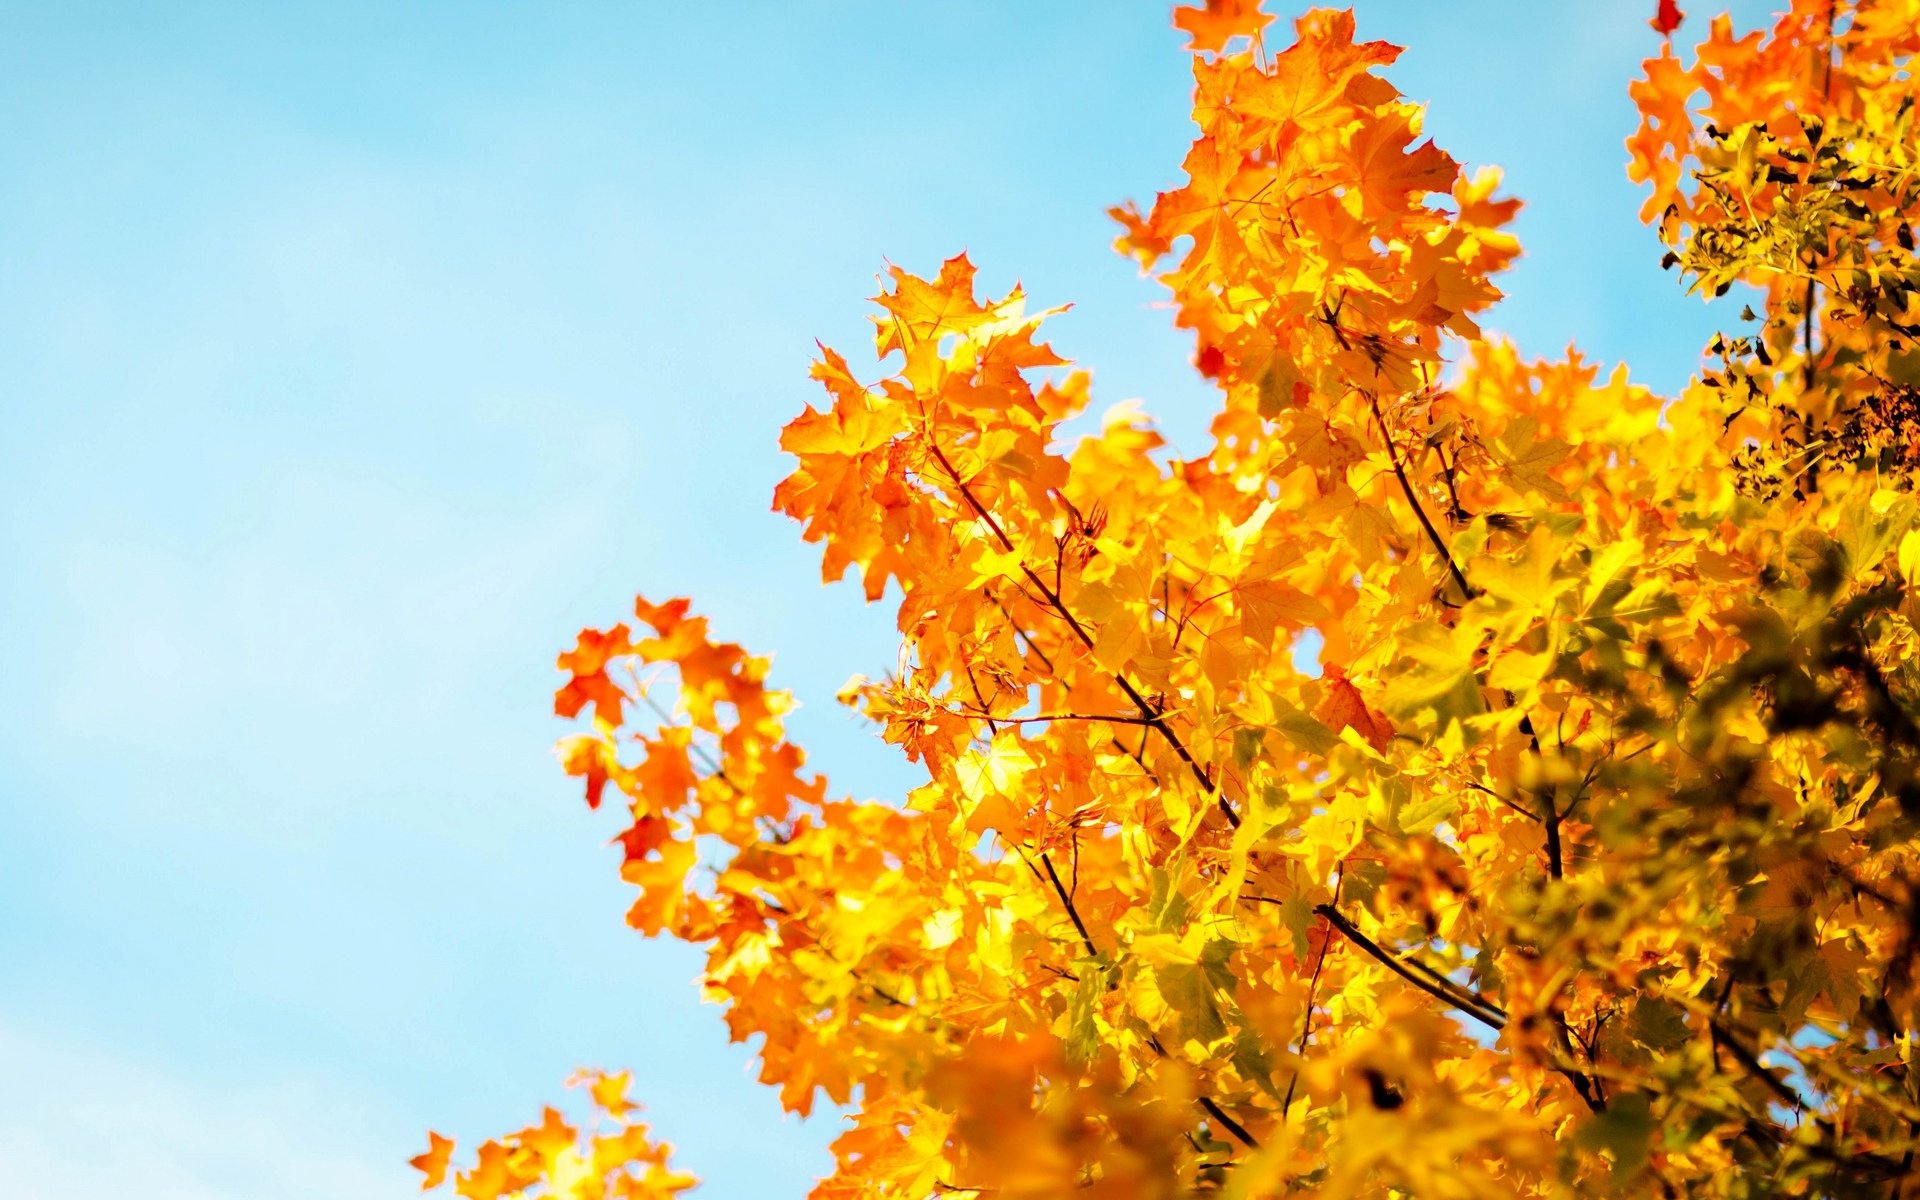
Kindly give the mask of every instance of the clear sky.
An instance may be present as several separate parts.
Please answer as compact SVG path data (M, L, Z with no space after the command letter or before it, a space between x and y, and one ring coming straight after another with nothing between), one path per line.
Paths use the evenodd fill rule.
M575 1066L631 1067L655 1125L716 1198L798 1196L824 1167L834 1116L785 1122L694 987L695 957L627 931L610 813L590 814L551 758L553 657L581 626L621 620L633 593L694 595L722 635L776 655L776 677L806 703L794 726L838 791L897 796L909 770L830 700L846 676L892 662L891 612L818 584L817 552L767 506L785 466L776 430L816 394L804 375L816 335L870 362L865 302L886 259L923 273L965 247L993 290L1021 278L1038 304L1076 303L1051 330L1057 349L1094 369L1096 407L1140 396L1181 445L1197 447L1208 394L1153 287L1111 250L1107 205L1173 184L1188 137L1188 60L1159 0L705 3L13 3L0 3L0 1002L0 1194L25 1200L301 1200L409 1195L428 1125L470 1140L532 1120ZM1624 173L1628 78L1655 48L1650 1L1358 0L1360 33L1411 47L1389 77L1431 107L1427 130L1462 161L1506 166L1526 252L1491 323L1542 356L1572 343L1666 392L1685 381L1722 313L1685 297L1666 273Z

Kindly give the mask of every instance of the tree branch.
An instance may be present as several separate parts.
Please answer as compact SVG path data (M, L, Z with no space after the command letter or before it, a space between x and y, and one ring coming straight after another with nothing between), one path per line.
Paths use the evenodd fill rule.
M1010 725L1064 721L1102 722L1152 727L1152 718L1121 714L1050 713L1027 716L996 716L982 708L976 710L954 709L944 710L959 716Z
M1420 524L1466 600L1471 600L1479 594L1451 556L1450 549L1431 520L1412 487L1381 411L1377 395L1371 391L1363 389L1380 430L1392 469Z
M1498 1015L1487 1011L1474 1001L1416 973L1397 957L1366 936L1347 918L1331 905L1323 904L1315 907L1313 911L1324 917L1350 941L1413 986L1497 1032L1505 1027L1504 1014Z
M1485 785L1472 781L1463 781L1468 788L1485 794L1531 821L1539 822L1541 818L1532 811L1504 796L1497 791Z
M1554 796L1550 793L1541 797L1545 807L1542 823L1545 831L1545 845L1551 877L1557 881L1563 878L1563 857L1560 833L1561 816Z
M1090 957L1097 957L1098 953L1086 925L1078 912L1073 899L1062 883L1048 853L1042 852L1040 856L1046 874L1078 933Z
M1722 1020L1715 1018L1709 1021L1709 1029L1715 1045L1725 1047L1743 1070L1762 1083L1780 1100L1798 1111L1806 1108L1805 1099L1792 1087L1778 1078L1760 1062L1756 1054L1745 1046Z
M1209 1116L1216 1120L1246 1146L1250 1149L1259 1150L1259 1144L1245 1128L1230 1116L1210 1097L1202 1095L1199 1099L1200 1105Z
M1322 904L1314 909L1353 943L1413 986L1493 1030L1504 1030L1506 1023L1506 1013L1484 997L1462 991L1450 981L1423 977L1404 961L1368 938L1342 914L1330 905ZM1592 1078L1570 1065L1553 1065L1552 1069L1567 1078L1585 1105L1593 1112L1606 1111L1606 1101L1599 1095ZM1564 1023L1556 1019L1554 1023L1559 1039L1570 1061L1573 1056L1571 1042ZM1432 969L1420 964L1421 968L1432 974Z
M1207 770L1198 763L1184 743L1122 671L1114 670L1109 675L1143 717L1147 726L1159 733L1208 793L1214 797L1220 810L1231 826L1238 829L1240 817ZM951 479L956 489L979 519L985 523L1005 550L1012 553L1016 548L1000 523L978 500L934 439L929 437L926 445ZM1045 597L1047 604L1067 625L1086 649L1091 651L1095 644L1093 637L1066 606L1060 594L1023 561L1020 568L1023 575Z
M1304 1063L1304 1055L1309 1041L1317 985L1332 938L1328 937L1323 940L1310 977L1306 1007L1296 1055ZM1297 1066L1290 1078L1282 1104L1281 1121L1285 1121L1289 1112L1301 1069Z

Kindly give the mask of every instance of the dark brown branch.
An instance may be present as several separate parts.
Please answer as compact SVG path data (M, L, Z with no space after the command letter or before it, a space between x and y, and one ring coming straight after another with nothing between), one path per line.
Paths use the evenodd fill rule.
M1505 1013L1475 993L1464 993L1450 981L1438 982L1420 975L1399 958L1365 936L1341 913L1330 905L1318 905L1313 911L1327 918L1347 939L1415 987L1469 1017L1496 1031L1504 1029L1506 1022ZM1571 1065L1556 1065L1552 1069L1567 1078L1581 1099L1592 1112L1606 1111L1606 1102L1599 1094L1592 1079ZM1564 1023L1556 1020L1555 1025L1561 1044L1570 1061L1573 1057L1571 1042ZM1422 969L1432 971L1421 963Z
M1370 939L1332 905L1321 904L1312 910L1324 917L1350 941L1413 986L1488 1027L1497 1031L1504 1029L1505 1019L1484 1010L1467 998L1457 995L1413 971L1397 957Z
M1834 27L1838 0L1828 0L1825 24L1825 43L1823 49L1823 64L1822 97L1823 102L1830 105L1832 101L1832 92L1831 85L1836 56L1836 46L1834 38Z
M1462 504L1456 486L1455 475L1458 459L1451 463L1447 460L1443 446L1435 444L1434 449L1442 468L1442 476L1448 491L1451 508L1450 520L1457 522L1470 518Z
M1024 847L1016 843L1015 848L1019 855L1022 862L1038 882L1045 883L1045 878L1039 868L1034 866L1027 854Z
M989 589L985 592L1008 622L1008 626L1018 641L1022 643L1027 651L1035 656L1050 675L1056 673L1052 659L1040 649L1034 637L1022 629L1002 600ZM1150 778L1158 782L1158 776L1144 759L1145 734L1143 734L1142 749L1135 750L1123 743L1116 734L1112 740L1115 748L1134 760Z
M1560 1066L1554 1068L1568 1080L1587 1107L1595 1113L1604 1112L1607 1107L1606 1101L1599 1091L1597 1079L1569 1066ZM1565 1020L1555 1015L1553 1023L1557 1038L1570 1063L1575 1060L1571 1035Z
M1508 1017L1504 1008L1480 992L1458 983L1427 963L1410 955L1402 955L1400 960L1406 965L1422 973L1438 985L1447 989L1455 995L1466 999L1489 1014L1498 1018L1504 1022Z
M1394 956L1394 962L1419 971L1437 986L1447 990L1450 995L1450 1001L1459 1000L1478 1007L1504 1023L1507 1015L1502 1007L1482 993L1457 983L1429 964L1410 955L1403 954ZM1287 903L1283 899L1244 892L1240 899L1277 905ZM1316 912L1331 906L1320 906ZM1315 978L1319 968L1316 962ZM1362 937L1356 933L1348 936ZM1345 922L1350 927L1352 922Z
M1765 1085L1776 1097L1797 1110L1805 1110L1805 1100L1795 1089L1777 1077L1760 1062L1757 1056L1735 1037L1730 1028L1722 1021L1714 1019L1708 1025L1716 1045L1725 1047L1738 1064L1750 1075Z
M1246 1146L1250 1149L1259 1150L1259 1143L1244 1127L1230 1116L1210 1097L1203 1094L1198 1097L1199 1106L1212 1118L1216 1120ZM1162 1058L1171 1058L1156 1036L1150 1034L1146 1043Z
M1040 857L1047 876L1066 910L1090 957L1098 957L1098 952L1070 894L1063 884L1051 860L1050 854L1042 852Z
M1560 833L1561 815L1552 794L1541 797L1546 807L1542 823L1545 831L1545 845L1551 877L1557 881L1563 878L1563 857Z
M901 999L887 990L867 980L859 970L853 968L849 968L851 976L883 1000L894 1006L906 1008L913 1007L909 1003Z
M1817 303L1817 280L1810 269L1803 300L1804 314L1803 328L1804 366L1804 391L1811 392L1815 383L1816 373L1815 352L1815 311Z
M985 698L975 675L970 661L963 662L968 681L974 693L979 709L975 715L983 717L991 734L998 735L997 720L991 715L990 707Z
M1200 1105L1212 1119L1216 1120L1249 1149L1258 1150L1260 1145L1247 1130L1224 1111L1211 1097L1202 1096L1198 1099Z
M1471 600L1479 594L1453 559L1448 545L1426 512L1411 484L1381 410L1377 395L1371 391L1363 389L1380 430L1392 469L1421 526L1458 586L1464 599Z
M1207 770L1199 764L1177 734L1124 673L1116 670L1110 673L1112 679L1143 716L1148 727L1159 733L1209 794L1213 795L1220 810L1231 826L1237 828L1240 824L1240 817ZM927 445L969 507L988 527L1006 551L1013 552L1016 547L995 516L982 505L934 440L929 437ZM1020 568L1023 575L1045 597L1047 604L1067 625L1086 649L1092 650L1096 641L1067 607L1058 591L1051 588L1024 560Z

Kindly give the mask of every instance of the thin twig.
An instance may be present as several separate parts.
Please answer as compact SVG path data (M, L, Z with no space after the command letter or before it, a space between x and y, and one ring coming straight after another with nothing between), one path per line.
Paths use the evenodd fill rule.
M1154 723L1152 718L1131 715L1115 714L1052 713L1027 716L994 715L983 709L970 711L947 709L954 715L968 717L1010 725L1067 721L1103 722L1129 725L1150 726Z
M1449 547L1427 514L1412 487L1383 416L1376 392L1364 388L1359 390L1366 396L1381 434L1391 467L1420 524L1466 599L1471 600L1479 594L1452 558ZM1348 344L1331 310L1323 306L1323 318L1344 347Z
M1051 860L1050 854L1042 851L1040 858L1049 880L1066 910L1090 957L1097 957L1098 953L1087 927L1077 910L1074 900L1064 885Z
M1231 826L1238 829L1241 820L1233 805L1221 791L1209 772L1198 763L1184 743L1123 671L1110 672L1112 679L1145 718L1148 726L1160 734L1209 794L1213 795L1220 810ZM982 505L948 459L937 442L929 437L927 445L969 507L988 528L1006 551L1015 552L1015 545L993 514ZM1023 575L1046 598L1047 604L1067 625L1086 649L1092 651L1095 639L1066 606L1058 591L1053 589L1023 560L1020 568Z
M1310 977L1305 1015L1303 1019L1296 1055L1304 1066L1304 1057L1310 1036L1317 986L1332 937L1324 937ZM1282 1104L1281 1121L1286 1121L1302 1067L1296 1066L1290 1078ZM1339 888L1336 882L1335 897L1337 901Z
M1471 781L1464 781L1466 786L1473 790L1486 794L1502 804L1530 820L1536 822L1540 820L1539 816L1527 808L1506 797L1490 787Z

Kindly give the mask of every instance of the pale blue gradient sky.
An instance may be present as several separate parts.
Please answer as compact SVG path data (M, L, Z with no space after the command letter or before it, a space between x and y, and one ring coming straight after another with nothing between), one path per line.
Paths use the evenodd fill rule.
M1106 205L1173 184L1187 139L1188 66L1161 2L104 4L0 4L0 963L0 1193L34 1200L402 1197L427 1125L471 1139L531 1119L577 1065L630 1066L655 1124L718 1197L801 1196L835 1123L783 1121L692 986L694 956L627 932L609 814L588 814L549 756L554 655L580 626L621 619L633 592L694 595L722 634L776 655L776 678L803 698L796 731L841 791L897 796L911 773L830 701L845 676L892 662L891 613L817 584L817 552L769 510L778 426L816 396L804 373L816 335L866 356L865 298L885 258L922 272L965 247L996 291L1019 277L1039 304L1077 304L1051 331L1058 349L1095 369L1097 406L1140 396L1182 445L1197 446L1207 395L1151 286L1110 250ZM1505 165L1527 251L1491 324L1543 355L1570 343L1666 391L1683 382L1719 320L1662 273L1623 169L1628 77L1656 46L1644 2L1360 1L1360 32L1412 47L1390 78L1432 107L1427 130L1464 162Z

